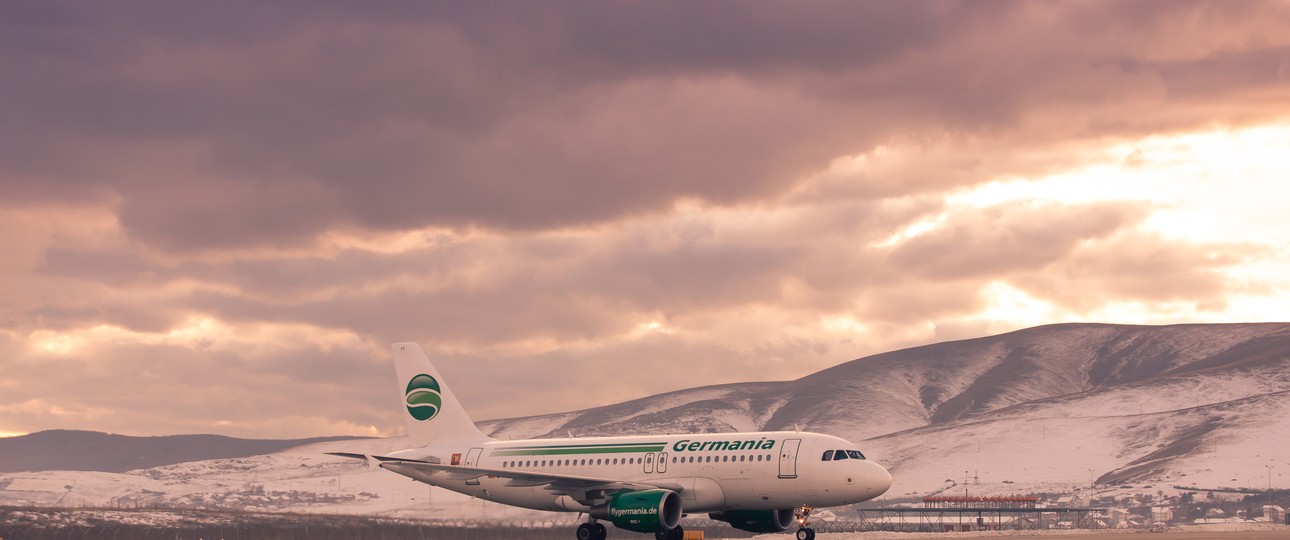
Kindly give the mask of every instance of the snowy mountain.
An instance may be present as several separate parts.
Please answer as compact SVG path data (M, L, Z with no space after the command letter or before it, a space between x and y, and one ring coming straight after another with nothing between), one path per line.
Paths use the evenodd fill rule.
M922 346L854 360L793 381L721 385L685 390L577 412L484 422L480 426L496 435L517 438L573 433L577 435L802 428L846 437L892 470L897 480L889 497L927 493L985 479L975 491L1023 491L1029 489L1072 489L1146 482L1206 486L1251 486L1266 482L1265 464L1289 470L1290 421L1284 412L1290 404L1290 323L1152 326L1068 324L1037 327L996 336Z
M996 336L924 346L854 360L793 381L734 384L689 389L581 411L481 422L482 430L507 438L630 433L800 429L834 434L855 441L869 457L890 468L896 480L886 500L945 492L979 495L1050 492L1152 493L1178 486L1253 488L1265 485L1270 464L1279 475L1290 474L1290 419L1290 323L1159 326L1075 324L1038 327ZM329 451L383 453L402 447L402 438L338 441L301 446L273 454L176 464L115 474L54 471L0 475L0 501L46 504L151 504L417 515L513 517L524 513L419 485L360 463L322 455Z

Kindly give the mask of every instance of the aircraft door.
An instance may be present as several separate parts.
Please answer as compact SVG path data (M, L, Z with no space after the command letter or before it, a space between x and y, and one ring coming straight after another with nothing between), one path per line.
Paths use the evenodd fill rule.
M779 478L797 478L796 465L796 461L799 448L801 443L801 439L789 439L784 441L783 447L781 448L779 466Z
M656 467L657 473L667 473L667 464L668 454L665 452L658 454L658 461Z
M653 473L654 469L654 463L655 453L647 453L645 457L644 464L644 473Z
M476 447L469 450L465 458L464 466L471 467L477 467L479 458L482 453L483 448ZM465 481L467 485L479 485L479 480L476 478Z

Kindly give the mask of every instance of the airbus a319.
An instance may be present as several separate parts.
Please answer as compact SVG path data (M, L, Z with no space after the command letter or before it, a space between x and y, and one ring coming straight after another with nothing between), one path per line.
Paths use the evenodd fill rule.
M878 497L890 487L892 478L886 469L866 458L854 444L834 436L798 431L562 438L510 441L494 440L478 430L418 343L397 343L392 345L411 448L380 456L346 453L334 455L372 460L385 469L424 483L494 502L537 510L581 513L587 520L576 528L577 540L603 540L608 532L603 521L625 530L654 534L657 539L680 540L684 533L679 521L683 515L703 514L749 532L780 532L797 526L796 537L801 540L814 539L809 513L816 508L849 505Z

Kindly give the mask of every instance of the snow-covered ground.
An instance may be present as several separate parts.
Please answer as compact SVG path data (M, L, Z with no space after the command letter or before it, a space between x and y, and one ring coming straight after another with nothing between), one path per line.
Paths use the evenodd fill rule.
M403 438L318 443L264 456L192 462L122 473L57 471L0 474L0 483L12 480L0 493L0 504L75 507L143 507L212 508L311 513L378 515L409 518L526 519L550 514L495 504L422 484L356 460L325 455L334 451L361 452L382 454L406 447Z
M1138 396L1145 409L1157 412L1115 414L1115 410L1091 406L1081 414L1061 403L1054 412L1039 408L1025 414L1003 415L941 427L915 430L860 443L867 455L891 468L895 481L888 497L922 496L947 488L951 494L992 495L1079 491L1095 494L1176 493L1175 487L1264 489L1267 485L1267 466L1290 472L1290 455L1277 449L1290 447L1290 391L1249 398L1170 410L1166 398L1151 400ZM1273 478L1273 485L1285 488L1286 482Z

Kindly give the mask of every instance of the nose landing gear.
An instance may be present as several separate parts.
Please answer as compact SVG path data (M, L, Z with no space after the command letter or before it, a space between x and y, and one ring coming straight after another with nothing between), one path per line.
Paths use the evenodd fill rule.
M809 516L813 508L809 506L801 506L795 512L795 518L799 525L796 535L797 540L814 540L815 536L815 530L809 527Z

